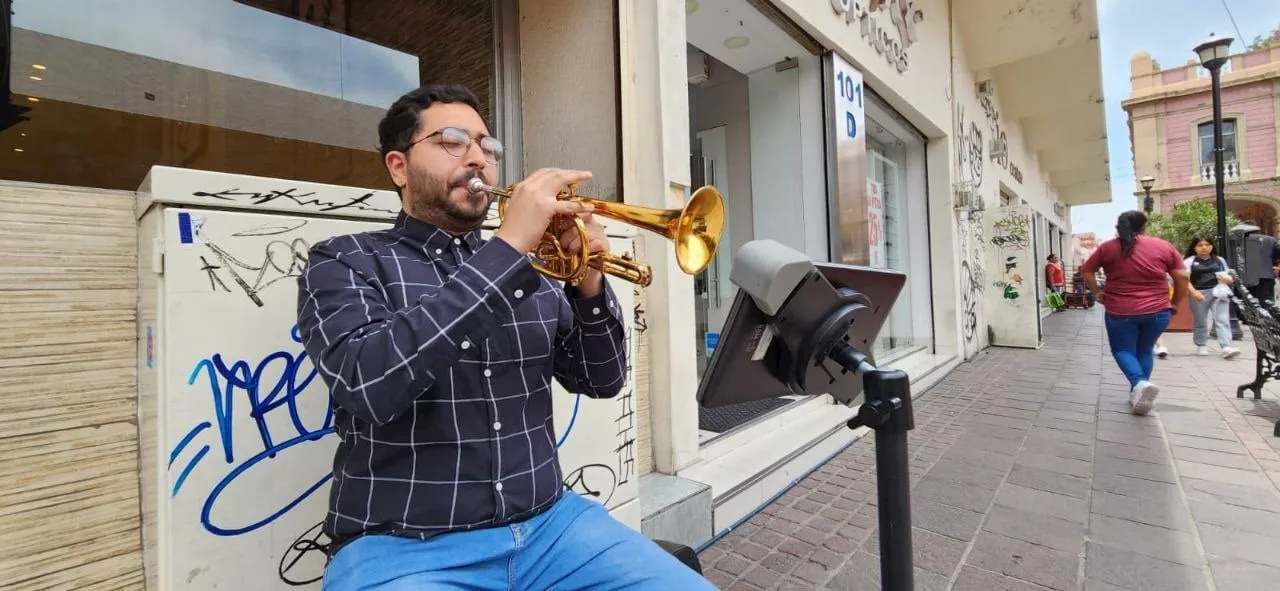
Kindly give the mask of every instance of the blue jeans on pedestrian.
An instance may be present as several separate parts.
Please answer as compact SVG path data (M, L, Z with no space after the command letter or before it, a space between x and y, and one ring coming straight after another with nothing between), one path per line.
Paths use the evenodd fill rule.
M1154 314L1134 316L1105 315L1105 326L1114 359L1130 383L1131 388L1143 381L1149 381L1154 367L1154 347L1157 340L1168 326L1172 315L1168 309Z
M716 589L712 584L647 538L613 518L602 505L568 490L549 510L521 523L440 535L426 540L385 535L366 535L347 544L334 555L324 574L324 591L390 591L432 589L537 590L601 589L680 590Z

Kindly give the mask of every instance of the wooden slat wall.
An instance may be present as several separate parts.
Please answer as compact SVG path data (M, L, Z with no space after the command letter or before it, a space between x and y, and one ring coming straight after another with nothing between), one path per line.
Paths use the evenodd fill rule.
M132 195L0 184L0 350L0 550L0 585L7 589L142 589L136 410L136 230Z

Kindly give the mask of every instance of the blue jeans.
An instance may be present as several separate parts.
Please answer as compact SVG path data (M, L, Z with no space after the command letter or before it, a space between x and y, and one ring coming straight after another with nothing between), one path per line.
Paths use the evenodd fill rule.
M1167 310L1156 313L1138 316L1105 316L1105 326L1114 359L1133 387L1142 381L1149 381L1154 367L1154 347L1157 340L1168 326L1171 318L1171 312Z
M596 589L691 590L716 588L712 584L635 530L614 519L602 505L567 490L549 510L522 523L441 535L425 541L386 535L365 535L340 548L325 570L324 591L374 590L385 591L430 589L539 590Z

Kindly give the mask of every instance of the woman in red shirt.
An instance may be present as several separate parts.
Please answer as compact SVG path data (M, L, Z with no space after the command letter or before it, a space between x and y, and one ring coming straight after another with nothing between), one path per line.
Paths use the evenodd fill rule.
M1081 267L1083 278L1098 302L1106 308L1105 325L1113 357L1131 384L1130 401L1134 414L1146 415L1160 389L1150 381L1154 362L1154 346L1176 312L1173 301L1180 301L1188 295L1189 275L1181 255L1174 246L1164 240L1144 235L1147 219L1141 211L1127 211L1119 216L1116 227L1117 238L1103 242ZM1107 281L1105 294L1099 288L1095 277L1099 269L1105 271ZM1173 298L1169 293L1168 277L1173 279Z
M1065 281L1064 273L1058 255L1054 254L1050 254L1047 258L1045 270L1046 276L1046 282L1049 289L1060 294L1063 292Z

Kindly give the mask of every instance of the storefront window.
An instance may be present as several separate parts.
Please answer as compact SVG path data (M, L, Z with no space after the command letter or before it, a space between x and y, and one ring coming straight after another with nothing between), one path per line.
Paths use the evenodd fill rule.
M299 2L295 0L141 0L88 2L72 0L14 0L12 8L11 91L14 103L30 108L26 120L0 131L0 179L134 191L153 164L374 188L391 188L377 151L377 123L395 98L427 80L466 83L481 99L483 114L489 116L495 65L493 4L444 0L391 0L384 2Z
M867 202L870 209L879 211L867 217L874 227L868 231L878 234L877 246L868 253L868 265L901 271L907 274L907 281L885 324L873 350L881 360L932 347L932 301L929 282L930 267L928 232L919 225L928 219L925 168L925 138L872 93L868 91L866 104L867 180Z
M821 92L821 60L749 3L727 3L725 11L700 10L688 15L688 74L692 185L713 185L725 199L726 225L715 259L705 272L695 277L697 358L699 377L705 374L738 289L729 281L734 254L746 241L772 239L822 260L828 259ZM747 424L788 404L789 399L779 398L733 407L700 410L700 429L706 438ZM740 23L727 34L724 22Z

